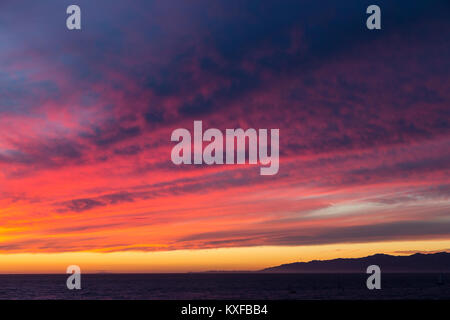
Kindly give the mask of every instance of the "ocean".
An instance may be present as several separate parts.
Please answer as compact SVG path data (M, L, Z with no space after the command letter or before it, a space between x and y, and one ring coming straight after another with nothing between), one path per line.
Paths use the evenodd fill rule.
M274 274L252 273L189 273L185 274L86 274L81 277L81 290L68 290L66 286L67 275L0 275L0 299L116 299L179 300L227 299L238 300L242 299L293 300L327 300L344 299L348 300L385 299L450 299L450 274L381 274L381 290L368 290L366 286L367 274Z

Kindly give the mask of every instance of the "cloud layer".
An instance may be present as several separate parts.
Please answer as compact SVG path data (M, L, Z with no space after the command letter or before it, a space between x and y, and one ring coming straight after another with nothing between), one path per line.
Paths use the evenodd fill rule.
M143 251L269 245L305 245L331 243L435 239L449 238L450 158L450 43L449 5L445 0L428 4L423 1L381 1L384 29L375 32L365 29L365 9L370 2L300 1L134 1L132 5L119 1L78 1L82 11L82 32L65 30L65 1L41 1L26 5L20 0L0 3L0 252ZM257 166L175 166L170 160L172 130L182 127L192 130L193 120L202 120L205 128L280 128L280 172L273 177L260 176Z

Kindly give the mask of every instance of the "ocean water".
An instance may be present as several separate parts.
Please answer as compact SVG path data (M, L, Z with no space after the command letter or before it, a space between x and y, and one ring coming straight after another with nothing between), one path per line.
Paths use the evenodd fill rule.
M191 274L86 274L81 277L82 290L68 290L66 286L67 275L0 275L0 299L154 299L171 300L178 299L182 300L201 299L260 299L281 300L314 299L318 300L339 299L362 300L369 299L450 299L450 274L382 274L381 282L382 290L368 290L366 286L367 274L274 274L242 273L193 273Z

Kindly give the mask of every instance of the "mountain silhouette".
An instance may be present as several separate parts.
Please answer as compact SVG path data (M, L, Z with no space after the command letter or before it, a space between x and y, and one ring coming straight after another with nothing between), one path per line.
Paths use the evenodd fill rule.
M384 254L377 254L361 258L342 258L330 260L322 260L324 261L315 260L308 262L298 262L267 268L259 271L265 273L365 273L369 265L378 265L383 273L450 273L450 253L444 252L439 253L427 254L416 253L408 256L396 256Z

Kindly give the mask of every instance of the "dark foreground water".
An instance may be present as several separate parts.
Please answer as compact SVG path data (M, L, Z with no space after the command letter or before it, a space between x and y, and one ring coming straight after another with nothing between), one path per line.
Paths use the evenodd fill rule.
M321 300L326 299L450 299L450 274L441 275L435 274L382 274L382 290L368 290L366 286L367 274L226 274L212 273L210 274L100 274L82 275L82 289L69 291L66 286L67 275L0 275L0 299L184 299L317 299Z

